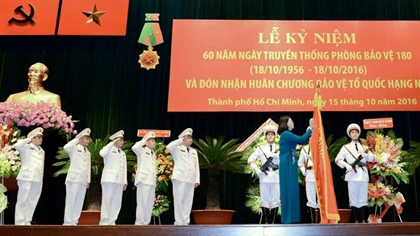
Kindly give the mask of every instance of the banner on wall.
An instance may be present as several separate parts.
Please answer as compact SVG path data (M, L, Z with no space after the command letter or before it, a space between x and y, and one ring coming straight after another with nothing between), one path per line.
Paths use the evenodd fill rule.
M19 0L2 0L0 11L0 35L54 35L56 26L59 3L60 0L33 0L29 1Z
M420 111L420 72L417 68L420 63L420 42L417 37L420 27L420 22L414 21L268 21L246 20L174 20L173 27L168 111L177 112L196 111L200 112L213 111L313 111L313 93L318 83L323 90L323 111Z
M126 34L126 30L129 0L33 0L29 1L17 0L2 0L2 5L0 8L0 35L96 35L112 35L117 36Z

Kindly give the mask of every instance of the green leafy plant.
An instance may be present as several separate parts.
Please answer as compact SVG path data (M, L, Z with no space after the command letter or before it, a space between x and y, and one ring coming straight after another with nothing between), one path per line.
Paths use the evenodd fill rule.
M168 210L170 205L170 201L169 201L167 196L162 194L157 194L155 198L152 214L154 217L158 217L164 212Z
M262 213L262 209L260 203L261 198L260 197L260 190L259 185L250 185L247 191L247 196L246 194L247 200L245 203L245 206L251 209L252 212L258 215L261 215ZM281 208L278 208L277 215L281 216Z
M247 200L245 203L245 206L251 209L252 212L256 214L260 214L262 213L262 209L260 203L261 198L260 195L260 189L259 185L250 185L247 191L247 196L246 194Z
M207 209L219 209L220 207L219 175L220 170L243 174L248 174L252 171L247 166L247 160L242 158L242 152L237 152L236 149L240 144L237 143L239 139L232 139L224 143L224 137L213 138L208 136L204 139L194 140L194 143L197 147L198 156L199 158L200 168L204 169L208 169L209 178L209 182L207 198Z
M408 173L410 175L414 175L416 170L420 165L420 142L414 141L410 141L410 147L405 153L402 158L402 161L406 163L407 163L404 167L404 168Z
M330 162L334 162L336 157L341 149L343 145L347 144L348 142L348 138L347 136L343 136L339 138L334 142L332 142L333 138L333 135L329 135L326 141L326 142L328 148L328 152L330 160Z

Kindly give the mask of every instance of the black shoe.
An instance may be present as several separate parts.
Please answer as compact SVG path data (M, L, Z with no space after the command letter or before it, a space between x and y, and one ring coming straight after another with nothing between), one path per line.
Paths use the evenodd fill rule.
M311 207L308 207L308 210L310 218L310 222L312 223L316 223L315 209Z
M273 224L275 223L276 215L277 217L278 208L272 208L274 209L269 209L271 210L271 214L269 218L268 216L269 224Z
M354 216L354 223L359 223L358 208L354 207L351 207L353 218Z
M365 213L365 209L368 207L364 206L360 208L359 209L359 222L362 223L367 223L366 220Z

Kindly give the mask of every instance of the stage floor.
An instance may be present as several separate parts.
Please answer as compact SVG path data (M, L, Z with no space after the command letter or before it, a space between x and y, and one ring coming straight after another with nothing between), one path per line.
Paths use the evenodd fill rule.
M301 235L420 235L420 223L383 223L381 224L340 224L330 225L308 224L298 224L284 225L280 224L272 225L202 225L178 226L168 225L154 226L155 225L146 226L120 225L114 226L61 226L45 225L23 226L4 225L0 226L0 236L68 236L72 235L83 236L127 236L150 235L191 236L197 235L216 236L223 236L227 235L232 236L259 236L290 235L294 236Z

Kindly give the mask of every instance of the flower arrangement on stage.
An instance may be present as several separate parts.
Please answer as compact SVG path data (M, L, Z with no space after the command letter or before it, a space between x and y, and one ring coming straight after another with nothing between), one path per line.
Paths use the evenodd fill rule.
M409 174L404 168L406 163L401 159L405 152L401 150L404 141L400 138L396 138L394 133L391 129L385 136L382 130L376 130L368 132L366 140L361 140L363 145L367 146L376 157L376 162L366 163L371 175L371 181L368 186L368 206L380 207L385 206L385 210L379 215L374 214L369 217L369 222L380 222L386 212L392 205L396 206L398 214L402 214L402 209L401 204L405 201L403 195L397 191L396 187L392 186L387 178L392 177L398 185L400 182L409 183Z
M169 209L170 202L166 196L168 191L169 185L169 181L170 181L174 165L174 163L171 156L166 148L166 145L161 140L156 140L155 152L156 154L156 179L155 200L153 212L153 216L157 217L161 215L161 214ZM135 182L135 176L137 168L137 165L134 166L134 171L132 174L132 181Z
M159 217L161 214L169 209L170 201L169 201L167 196L165 195L160 194L156 194L156 196L154 200L154 204L152 214L155 217Z
M402 161L403 150L402 152L401 148L403 145L403 140L400 138L395 138L394 132L390 131L387 135L383 135L379 129L374 132L368 132L366 140L362 141L364 145L368 146L375 155L377 159L375 163L368 163L368 167L371 173L377 176L381 176L385 177L392 176L398 185L402 181L403 183L409 183L408 172L404 170L404 166L407 164Z
M159 192L163 193L167 193L170 179L173 171L174 163L171 156L166 148L166 145L162 142L157 142L156 145L155 149L157 157L156 161L157 163L156 175L157 175L156 191Z
M0 148L0 177L3 178L7 178L11 176L16 177L20 171L21 163L19 155L19 152L13 148L13 146L6 144L4 148Z
M0 185L0 213L2 213L4 209L6 209L8 204L8 200L6 195L4 194L7 190L5 186L1 184Z
M34 126L41 127L45 129L49 129L50 128L54 129L59 130L60 134L72 134L74 126L72 116L68 116L59 106L45 102L40 102L36 104L30 103L6 102L2 102L0 105L0 124L5 125L11 122L15 125L19 127L27 127Z
M19 130L13 128L13 124L9 121L7 125L0 125L0 178L7 178L11 176L16 177L19 172L21 164L19 154L17 150L13 148L13 145L17 140L19 136Z
M368 185L368 206L381 206L386 202L390 202L394 201L395 197L395 192L394 194L395 189L390 185L387 185L383 183L383 179L380 175L379 179L377 179L373 176L371 176L371 181Z

